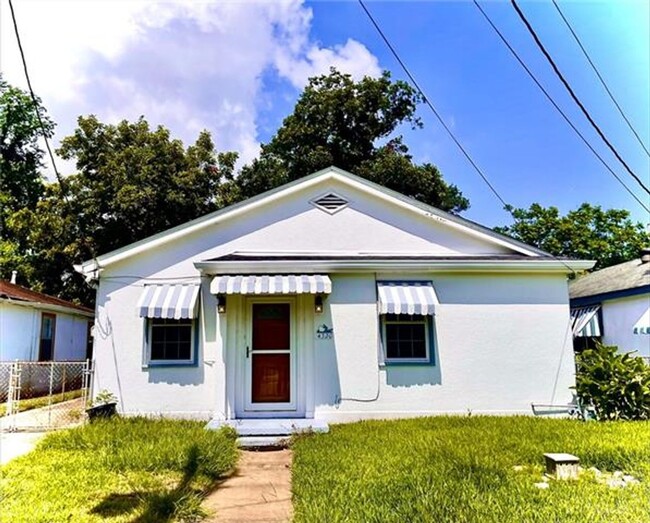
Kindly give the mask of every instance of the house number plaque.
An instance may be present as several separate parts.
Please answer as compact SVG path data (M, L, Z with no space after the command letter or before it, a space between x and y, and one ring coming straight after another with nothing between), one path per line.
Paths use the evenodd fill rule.
M317 328L316 333L316 337L319 339L331 339L333 336L333 328L328 326L324 324L322 324Z

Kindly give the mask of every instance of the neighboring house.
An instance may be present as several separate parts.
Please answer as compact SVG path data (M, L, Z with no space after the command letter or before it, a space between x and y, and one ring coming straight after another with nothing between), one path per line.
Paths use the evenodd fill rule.
M592 267L594 262L558 260L544 252L340 170L330 168L84 263L76 269L98 284L94 390L107 389L119 396L122 412L231 420L245 418L303 418L327 421L414 416L441 413L531 413L531 402L569 403L574 379L574 363L571 345L567 273Z
M576 350L591 346L595 340L601 340L604 344L617 346L621 352L637 351L639 355L650 360L650 248L641 252L640 258L593 272L577 279L570 284L570 297Z
M81 361L91 356L90 330L93 324L94 314L92 310L61 299L37 292L9 282L0 280L0 361Z

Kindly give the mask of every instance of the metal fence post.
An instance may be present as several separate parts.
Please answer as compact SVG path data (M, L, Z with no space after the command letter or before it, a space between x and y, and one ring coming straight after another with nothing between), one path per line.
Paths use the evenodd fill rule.
M9 382L7 398L7 416L10 421L8 428L9 432L16 430L16 423L15 416L19 411L21 384L21 370L19 361L15 361L10 367Z
M53 390L54 368L54 362L51 362L50 365L49 387L48 400L48 429L52 425L51 421L52 411L52 398Z
M65 394L66 376L66 372L67 366L65 365L63 365L62 381L61 386L61 391L62 397L65 401Z

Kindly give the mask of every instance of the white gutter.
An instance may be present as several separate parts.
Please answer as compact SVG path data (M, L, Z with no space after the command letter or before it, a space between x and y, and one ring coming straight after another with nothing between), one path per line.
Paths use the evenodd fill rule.
M26 301L7 298L0 298L0 302L2 302L13 305L41 310L60 312L70 315L87 317L88 318L94 318L95 314L92 312L88 312L63 306L40 302Z
M349 260L275 260L253 261L213 261L195 262L194 266L205 274L259 274L300 272L305 273L330 272L377 272L381 271L422 272L540 272L566 273L590 269L595 265L595 261L576 260L566 261L551 259L511 260L401 260Z

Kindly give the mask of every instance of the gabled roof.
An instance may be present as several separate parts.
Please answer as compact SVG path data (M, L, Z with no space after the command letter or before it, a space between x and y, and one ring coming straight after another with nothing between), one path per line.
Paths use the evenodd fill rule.
M46 306L52 306L70 309L92 315L94 314L93 310L83 306L45 294L31 290L21 286L8 282L4 280L0 280L0 299L11 300L26 303L31 303Z
M578 278L570 283L569 292L571 299L583 298L637 289L641 291L645 290L650 293L650 262L643 263L641 259L636 259L602 269Z
M529 257L545 257L553 259L550 254L501 234L474 222L448 213L360 177L335 167L329 167L246 200L167 230L75 266L76 270L84 274L93 274L98 270L111 264L204 228L252 210L260 206L327 180L335 180L401 206L437 222L463 231L467 234L489 241Z

